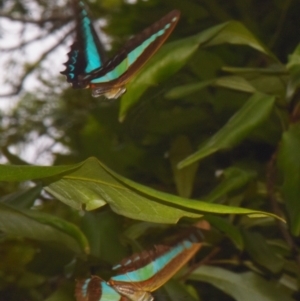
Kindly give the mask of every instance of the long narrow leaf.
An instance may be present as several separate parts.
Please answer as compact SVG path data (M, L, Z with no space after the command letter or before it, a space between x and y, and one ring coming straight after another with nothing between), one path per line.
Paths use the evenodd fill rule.
M221 150L230 148L238 144L244 139L256 128L267 119L275 103L275 97L262 94L256 93L244 105L227 123L224 127L220 130L210 139L196 152L179 163L177 167L181 168L185 167L214 153Z
M293 301L290 295L289 295L282 289L278 288L278 284L266 281L261 277L251 272L238 274L226 270L218 267L202 266L191 274L190 279L194 280L203 281L211 284L215 286L226 293L234 298L238 301L254 301L252 300L261 301Z

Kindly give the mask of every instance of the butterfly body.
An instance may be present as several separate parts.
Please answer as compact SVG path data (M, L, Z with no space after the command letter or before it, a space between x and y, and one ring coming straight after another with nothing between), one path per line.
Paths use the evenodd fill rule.
M161 19L129 40L117 54L110 60L105 60L105 53L83 3L79 2L77 9L77 21L76 40L71 47L71 51L68 53L69 59L65 64L67 69L60 73L67 75L67 81L71 83L74 88L91 88L93 97L97 97L103 95L109 98L117 98L123 94L126 90L125 86L140 69L161 46L171 33L179 20L180 14L179 10L173 10Z
M197 228L193 228L190 233L175 244L169 245L156 245L153 249L136 254L124 260L113 268L118 274L114 276L107 282L96 276L77 283L76 290L77 301L130 301L152 301L153 299L151 292L163 285L167 281L200 249L203 238L202 232Z

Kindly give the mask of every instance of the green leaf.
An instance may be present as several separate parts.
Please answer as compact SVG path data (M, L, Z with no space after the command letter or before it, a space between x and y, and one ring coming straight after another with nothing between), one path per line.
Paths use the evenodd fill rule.
M145 66L128 86L128 92L122 97L119 116L119 120L123 121L129 108L133 106L137 102L139 98L149 86L154 85L170 76L179 70L197 50L200 44L204 43L215 35L227 25L225 24L221 24L204 31L198 35L194 36L164 45L161 49Z
M208 266L202 266L196 270L190 275L189 279L201 281L209 283L215 286L234 298L238 301L286 301L293 301L294 299L282 289L278 287L278 283L267 281L261 277L251 272L243 273L239 274L231 272L221 268Z
M248 252L253 259L255 261L262 266L269 270L273 273L279 273L282 269L284 265L284 260L277 256L273 249L267 244L264 237L258 233L254 233L249 231L244 230L243 235L245 243L245 247Z
M214 85L215 86L222 87L230 89L247 93L253 93L258 92L252 84L242 77L238 76L223 76L225 77L220 77L214 80L213 86Z
M13 237L22 237L54 243L58 245L63 245L76 253L89 252L89 246L85 237L79 229L74 225L64 220L49 214L30 210L16 210L18 209L0 203L0 229L6 234Z
M153 228L156 229L159 227L162 231L166 229L167 227L168 226L163 224L159 225L149 222L137 222L135 223L134 223L130 226L124 231L124 236L129 239L132 240L136 240L149 230Z
M222 71L241 75L245 74L249 74L253 75L255 74L278 75L276 76L284 75L288 75L288 73L284 65L282 65L279 61L278 64L272 65L265 68L258 68L238 67L234 67L226 66L222 67Z
M250 93L255 92L259 92L276 96L285 97L287 87L286 84L289 79L289 75L284 65L278 63L269 67L265 68L243 68L227 67L223 67L222 70L228 72L234 73L237 75L232 77L232 84L229 76L227 81L225 76L225 85L228 80L228 89L231 86L232 89L238 90ZM222 86L223 79L221 78L220 86ZM235 76L237 81L235 84Z
M109 203L112 210L117 213L133 219L161 223L177 223L180 218L185 217L196 218L202 216L205 212L225 214L246 214L254 217L271 216L276 217L272 214L238 207L206 203L198 200L192 200L161 192L142 185L132 181L117 174L102 164L96 158L90 158L84 162L81 167L75 171L65 175L60 179L49 179L51 181L46 188L48 192L54 195L60 200L75 208L80 209L83 204L87 210L95 209Z
M189 140L186 136L179 136L172 141L171 147L169 152L169 156L171 163L172 168L178 194L180 196L187 198L191 196L193 189L195 176L198 168L198 164L196 163L182 169L177 169L177 163L187 156L192 153L192 148L191 144Z
M182 98L196 92L201 90L213 84L215 80L214 79L212 80L203 81L198 83L197 83L178 86L170 90L165 94L165 98L170 99L177 99Z
M119 116L119 120L123 121L129 108L133 106L148 87L156 84L166 79L179 70L190 58L197 50L199 46L207 47L227 43L245 45L247 45L275 59L275 56L253 35L240 23L236 21L232 21L219 25L215 26L204 31L197 35L191 37L167 44L154 56L131 82L128 86L128 91L122 98Z
M219 229L219 230L227 235L235 245L238 249L243 250L244 248L244 243L243 238L239 229L231 223L226 219L221 217L211 215L207 215L205 218L213 227Z
M209 195L204 198L208 202L213 202L217 201L220 197L224 197L225 196L229 193L238 189L239 189L244 186L250 181L254 179L256 175L255 172L242 169L233 166L233 167L228 168L223 172L222 177L222 181L215 189L211 191Z
M292 71L290 72L294 72L298 73L300 68L300 43L295 49L293 53L292 54L288 56L288 62L286 66L288 70Z
M208 86L215 86L222 87L238 91L249 93L254 93L258 91L247 80L242 77L236 76L225 76L221 77L215 79L209 80L194 84L190 84L186 85L178 86L172 89L168 93L164 94L167 99L176 99L185 97L189 95L205 88Z
M33 205L36 200L40 195L42 188L41 184L33 187L23 191L19 191L5 196L5 197L1 198L0 201L1 202L5 203L14 207L17 207L21 209L23 208L27 208L28 209L33 206Z
M222 44L226 43L242 45L246 45L255 49L267 55L277 61L278 61L275 55L260 41L241 23L237 21L229 21L226 25L222 31L221 31L210 40L207 42L206 46L213 46Z
M198 299L193 296L188 292L187 287L188 286L184 285L178 281L174 280L175 279L171 279L159 290L161 291L161 295L167 296L169 301L176 300L193 301L197 301ZM159 295L159 294L160 293L156 294Z
M283 180L282 191L291 226L291 230L294 235L297 236L300 234L300 204L299 200L300 190L300 151L300 124L293 124L283 135L282 140L279 147L278 154L278 165L283 175Z
M114 264L122 260L127 255L127 249L121 244L119 239L121 226L121 220L115 215L110 211L104 211L102 212L86 212L82 220L82 229L87 238L89 242L90 248L90 255L109 263Z
M216 152L225 149L230 148L238 144L244 139L256 128L263 122L266 120L271 112L275 102L275 97L262 94L256 92L244 105L227 123L224 127L220 130L211 138L196 152L179 163L177 167L182 168Z
M109 204L113 211L119 214L135 219L160 223L175 223L183 216L187 216L196 218L201 216L201 214L192 212L188 212L183 209L178 208L168 208L167 205L154 200L148 196L144 195L125 185L117 179L112 171L105 167L95 158L90 158L83 164L81 168L48 185L46 190L65 203L77 209L81 209L83 204L86 210L92 210L103 206Z
M290 72L291 76L290 77L287 89L287 97L291 99L297 90L300 84L300 45L298 45L292 54L289 56L288 61L287 67Z
M0 181L6 181L10 182L17 181L15 182L22 181L31 180L44 178L53 176L57 176L69 171L74 170L79 167L80 167L81 163L78 164L65 166L39 166L17 165L0 165Z

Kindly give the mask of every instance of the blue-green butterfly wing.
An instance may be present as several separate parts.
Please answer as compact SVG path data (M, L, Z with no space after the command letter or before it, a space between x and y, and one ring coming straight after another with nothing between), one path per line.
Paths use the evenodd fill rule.
M103 85L116 86L121 86L126 84L132 77L151 57L161 46L169 36L175 27L180 17L180 11L176 10L173 10L162 18L129 40L119 52L101 68L93 71L85 77L85 80L90 82L90 87L94 89L101 89Z
M193 227L181 235L174 243L170 244L157 245L153 248L134 255L125 259L119 264L114 267L118 274L112 278L107 282L96 276L83 280L77 281L75 293L76 299L78 301L154 301L150 292L154 291L162 285L174 275L201 247L204 238L202 232L199 228Z
M189 230L188 234L185 233L177 243L170 245L157 245L153 249L136 254L124 260L113 269L117 270L118 274L110 279L108 283L117 290L120 294L124 294L123 290L123 286L127 287L129 282L133 288L141 291L152 292L161 286L171 278L201 247L204 238L202 232L199 228L194 227Z
M77 281L75 291L75 296L77 301L129 301L127 298L121 295L98 276L93 276L87 279Z
M150 58L162 45L174 29L180 17L180 13L177 9L172 11L146 29L129 40L119 52L111 59L107 61L104 56L105 52L96 33L91 20L83 2L76 2L76 14L77 18L76 35L76 39L71 47L71 51L68 54L68 60L65 64L67 68L61 73L67 76L67 81L72 84L73 88L91 88L93 97L104 95L108 98L117 98L126 91L125 86L133 76Z
M72 44L70 52L68 54L68 61L65 63L66 69L61 73L67 76L67 81L71 83L74 88L85 88L85 86L82 82L80 78L85 75L93 71L102 67L104 63L105 57L105 52L103 47L93 26L92 21L88 14L87 9L81 0L80 2L75 1L75 5L74 9L76 17L76 38L73 44Z

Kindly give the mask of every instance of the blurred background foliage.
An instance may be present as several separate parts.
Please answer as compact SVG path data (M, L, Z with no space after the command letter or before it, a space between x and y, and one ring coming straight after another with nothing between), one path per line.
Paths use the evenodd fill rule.
M184 277L177 277L157 292L157 300L299 300L300 159L299 95L298 91L300 68L299 49L300 31L299 20L300 2L295 0L184 0L153 0L143 1L101 0L86 2L95 20L109 54L113 55L128 38L154 22L175 7L183 12L180 21L167 43L176 42L200 33L219 24L233 20L240 21L257 39L257 43L268 51L257 51L252 40L237 27L232 26L233 36L222 36L214 47L201 46L178 72L166 72L164 79L149 87L136 103L120 114L120 109L132 89L120 100L110 101L91 98L89 90L72 90L59 73L64 67L56 64L64 62L72 39L73 19L71 5L65 1L25 0L1 0L0 5L0 55L7 58L0 69L9 92L3 93L0 130L1 161L15 165L34 164L61 165L75 164L93 156L118 174L159 191L213 203L271 212L287 220L287 225L271 218L257 219L235 215L203 215L213 225L215 238L196 257L201 266ZM166 225L133 220L114 213L108 205L91 212L79 211L61 202L59 197L45 193L37 182L6 180L4 174L0 186L0 255L0 300L50 300L63 301L74 300L74 279L94 273L108 280L111 265L128 255L158 242L168 232ZM6 44L8 31L4 22L20 28L19 33L13 37L21 43L11 46ZM44 50L44 38L53 37L53 44ZM247 41L243 45L232 45L239 35ZM198 146L210 149L207 153L197 153ZM236 116L233 129L227 124L232 116ZM221 132L215 146L212 140L215 134ZM34 54L40 46L42 51L33 58L28 54ZM178 169L178 162L186 163L185 169ZM243 106L247 102L253 106L247 111ZM27 88L34 77L34 88ZM268 108L259 105L269 100ZM28 39L28 31L37 33ZM180 223L192 223L186 217ZM182 161L192 154L191 161ZM253 113L254 104L259 109Z

